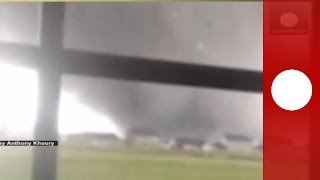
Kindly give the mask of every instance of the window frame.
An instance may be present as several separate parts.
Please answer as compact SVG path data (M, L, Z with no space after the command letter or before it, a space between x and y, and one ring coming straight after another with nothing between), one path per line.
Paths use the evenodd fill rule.
M167 84L172 84L199 87L216 88L257 93L262 93L262 72L242 69L230 68L174 62L161 60L151 60L147 58L114 55L110 54L95 53L66 49L63 48L63 32L65 3L59 2L46 2L42 4L40 46L36 46L4 43L0 41L0 51L3 57L2 61L13 64L18 64L36 69L39 73L39 92L40 96L36 126L34 134L34 138L38 140L58 140L57 117L57 112L60 93L62 75L67 74L72 74L134 81L151 82ZM58 147L53 147L47 148L34 147L32 170L33 180L56 180L57 164L57 157Z

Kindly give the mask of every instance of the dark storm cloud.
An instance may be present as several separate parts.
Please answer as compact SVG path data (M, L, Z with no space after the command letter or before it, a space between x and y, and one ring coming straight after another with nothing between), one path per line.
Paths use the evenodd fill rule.
M158 58L179 61L258 70L262 70L262 2L219 2L181 3L173 2L166 3L67 3L64 34L64 47L68 48L91 51ZM110 116L124 129L134 126L142 126L154 129L163 135L173 136L177 135L206 136L213 132L235 131L241 133L260 134L262 130L262 95L214 89L188 88L190 87L118 81L94 78L65 75L63 79L63 90L70 92L76 92L82 103L102 113ZM24 4L2 3L0 9L0 19L8 29L0 28L0 39L5 41L38 44L39 36L40 8L39 4Z
M261 95L214 89L193 88L181 86L164 85L147 83L131 82L74 76L64 76L64 91L77 92L80 101L97 110L112 117L115 122L124 129L132 127L142 127L152 129L163 136L174 136L185 135L205 137L215 133L230 132L243 133L251 135L259 135L261 130L262 116L262 102Z
M262 2L198 2L183 3L175 2L166 3L67 3L64 46L68 48L109 53L148 57L221 66L234 67L258 70L262 70Z
M66 16L65 39L64 46L69 48L118 54L140 56L221 66L244 68L249 69L262 70L262 44L261 40L262 30L262 4L257 2L209 3L199 3L117 3L111 4L96 3L76 4L68 3ZM177 86L169 86L153 84L118 81L84 77L64 76L63 86L65 90L77 92L82 102L95 109L112 117L124 129L135 126L140 126L154 129L163 135L173 136L177 135L206 136L214 132L232 132L247 133L256 135L261 133L262 125L262 96L258 94L252 94L230 91L211 89L192 88Z

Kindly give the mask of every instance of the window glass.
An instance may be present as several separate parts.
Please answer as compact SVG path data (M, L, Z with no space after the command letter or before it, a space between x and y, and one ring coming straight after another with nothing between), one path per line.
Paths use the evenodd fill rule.
M0 68L0 122L0 140L31 140L33 136L33 131L36 118L37 106L37 98L38 90L37 73L30 69L0 63ZM15 146L0 146L0 167L1 171L0 175L0 179L15 180L27 180L31 179L32 149L31 147Z
M233 180L235 179L246 180L262 179L261 154L262 116L262 95L232 91L150 83L123 81L77 76L65 75L63 79L59 115L59 131L61 140L59 154L59 180L76 179L93 179L97 180L110 179L126 179L130 180L151 179L191 180L196 179L206 180L217 179Z
M163 2L161 3L67 3L66 10L64 47L68 48L89 51L122 55L137 56L159 59L201 64L249 69L256 70L262 70L262 2L192 2L188 3L174 2Z
M39 40L40 35L41 5L40 3L10 3L0 2L0 23L1 21L0 30L0 41L12 43L39 45L40 39Z

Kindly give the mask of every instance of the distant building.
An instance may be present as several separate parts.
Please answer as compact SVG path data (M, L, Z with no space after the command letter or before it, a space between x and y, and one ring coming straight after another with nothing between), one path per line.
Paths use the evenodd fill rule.
M162 142L161 138L158 135L156 131L150 128L139 127L135 127L129 129L126 134L126 139L127 145L131 146L132 145L147 146L151 145L153 146L157 146L161 144Z
M228 149L228 145L223 141L217 141L213 143L213 145L214 149L220 151L224 151Z
M212 149L212 151L224 151L228 149L228 143L225 137L223 136L225 135L217 134L213 134L207 138L206 142L208 142L205 144L210 144L210 145Z
M202 139L186 137L177 137L179 138L172 139L169 143L169 147L170 149L187 150L202 150L202 149L206 142Z
M210 143L206 143L202 146L202 150L207 153L209 153L213 152L214 148L212 144Z
M252 141L251 137L248 136L243 134L229 133L216 133L212 134L207 138L207 142L211 144L213 148L214 151L228 151L247 152L252 151Z
M223 135L225 136L224 137L228 148L228 151L246 152L248 152L252 151L252 142L253 142L252 138L246 135L242 134L235 134L227 133Z

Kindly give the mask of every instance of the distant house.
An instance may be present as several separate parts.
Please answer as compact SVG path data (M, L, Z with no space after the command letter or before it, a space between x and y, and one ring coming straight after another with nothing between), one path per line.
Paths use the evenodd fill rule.
M228 149L228 145L223 141L217 141L213 143L213 147L217 150L222 151L224 151Z
M157 145L161 143L161 139L158 135L156 131L150 128L140 127L135 127L129 129L126 134L126 139L127 145L137 144L142 146L147 145Z
M178 137L174 139L169 143L169 147L170 149L187 150L202 150L202 149L206 142L205 140L197 138L185 137Z
M243 134L230 133L226 133L222 136L220 137L220 141L216 141L215 146L217 149L222 150L234 151L243 152L248 152L252 150L252 138L248 136Z
M206 142L207 146L211 145L211 151L224 151L228 149L228 144L226 138L225 139L224 135L216 133L212 133L214 134L209 135L207 138Z

